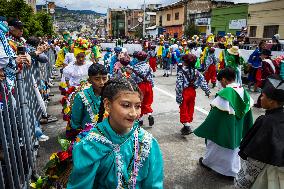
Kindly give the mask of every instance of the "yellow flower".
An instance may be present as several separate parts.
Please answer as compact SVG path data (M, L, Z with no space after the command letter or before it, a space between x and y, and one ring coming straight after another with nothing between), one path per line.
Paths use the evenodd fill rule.
M50 160L52 160L56 158L58 158L57 153L53 153L50 157Z
M96 120L93 120L97 122L99 118L99 114L96 114L94 118Z
M30 186L31 188L35 188L36 189L36 183L31 183Z
M67 86L68 85L64 82L60 82L59 86L63 88L66 88Z
M71 111L69 106L67 106L64 110L64 114L67 114Z

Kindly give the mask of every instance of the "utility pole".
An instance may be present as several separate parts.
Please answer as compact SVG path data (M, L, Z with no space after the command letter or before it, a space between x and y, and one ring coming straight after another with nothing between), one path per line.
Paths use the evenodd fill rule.
M144 1L144 7L143 20L143 38L144 38L146 34L145 33L145 26L146 12L146 5L145 0Z
M47 15L49 13L48 8L48 1L46 0L46 5Z

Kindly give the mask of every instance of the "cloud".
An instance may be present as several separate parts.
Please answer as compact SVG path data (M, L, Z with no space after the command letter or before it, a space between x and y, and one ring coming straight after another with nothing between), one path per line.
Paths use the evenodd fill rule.
M120 8L118 7L125 8L140 8L141 6L144 2L144 0L103 0L105 1L97 0L55 0L55 4L59 6L74 10L92 10L103 13L106 13L108 7L109 8ZM146 5L147 4L152 3L150 4L157 3L167 4L178 1L176 0L145 0ZM240 3L253 3L266 1L268 0L226 0L231 2ZM36 4L45 4L45 0L38 0ZM219 0L222 1L224 0Z

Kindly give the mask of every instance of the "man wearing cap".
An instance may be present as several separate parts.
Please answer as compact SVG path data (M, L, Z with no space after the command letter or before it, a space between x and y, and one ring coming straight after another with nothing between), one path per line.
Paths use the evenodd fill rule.
M0 22L1 27L0 30L0 41L1 41L0 45L2 48L0 55L1 66L0 69L1 69L0 74L2 81L5 77L8 90L12 90L14 86L15 78L16 74L16 70L21 67L21 65L25 63L25 64L30 65L31 63L31 58L27 53L23 52L25 54L16 56L18 46L23 46L23 43L20 43L21 39L20 39L23 33L23 23L21 22L17 19L10 19L8 23L9 23L9 26L7 26L6 19L3 17L1 17ZM6 33L8 33L8 37L6 39Z
M229 50L228 48L228 52L224 58L225 60L225 67L230 67L234 69L236 73L236 82L242 85L241 70L239 66L241 65L241 59L239 55L239 47L237 46L232 46Z
M260 116L255 122L253 126L246 135L241 142L239 155L244 160L241 169L236 178L235 183L236 188L267 189L280 189L282 188L284 173L284 111L283 107L284 103L284 82L278 75L274 75L269 77L264 86L261 98L261 106L266 110L265 115Z

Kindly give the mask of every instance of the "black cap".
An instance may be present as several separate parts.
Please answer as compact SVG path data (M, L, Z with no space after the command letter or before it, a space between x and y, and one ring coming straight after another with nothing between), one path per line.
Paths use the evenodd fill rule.
M262 55L272 56L271 51L272 50L267 49L263 49L261 52Z
M8 25L11 26L13 26L20 29L23 29L24 25L21 21L16 18L12 18L12 19L8 21Z
M274 75L272 76L266 80L264 87L262 91L262 92L266 94L266 96L273 100L280 102L284 102L284 80L282 80L278 75Z

